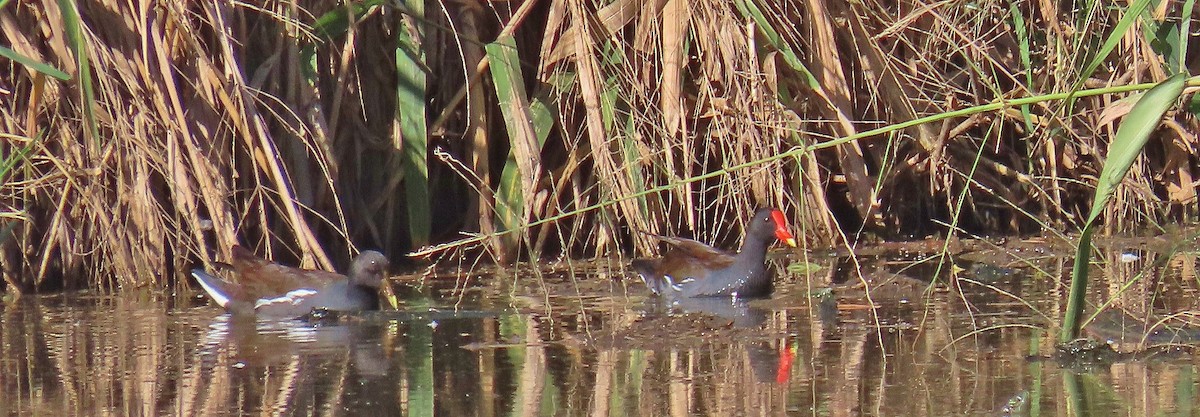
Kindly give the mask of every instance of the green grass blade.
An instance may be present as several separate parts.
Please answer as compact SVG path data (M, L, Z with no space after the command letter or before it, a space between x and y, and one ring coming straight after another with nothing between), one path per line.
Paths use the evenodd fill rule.
M1081 321L1083 302L1086 296L1091 252L1091 238L1094 228L1089 226L1084 228L1079 241L1074 261L1067 308L1064 317L1059 339L1059 343L1066 343L1078 337L1082 325Z
M399 30L398 43L396 50L396 64L398 81L397 96L397 108L403 142L402 158L410 234L413 246L422 246L428 244L431 231L431 211L429 188L426 104L427 82L423 62L425 58L421 48L422 32L418 24L406 18L405 22ZM406 0L405 5L417 16L423 16L424 4L422 0Z
M499 226L498 231L504 231L513 230L520 226L523 215L523 195L520 183L521 179L517 166L515 154L510 151L507 157L501 174L495 199L495 205L496 219ZM504 250L512 250L519 237L514 234L506 234L501 237L505 243Z
M1166 80L1144 93L1127 116L1122 121L1106 155L1106 160L1098 181L1096 193L1087 223L1090 225L1102 212L1117 185L1121 182L1149 139L1152 132L1158 127L1165 112L1177 102L1187 79L1186 74L1178 74Z
M556 121L555 114L557 113L554 107L549 103L553 102L547 90L545 94L541 94L532 101L529 106L529 111L533 128L538 140L539 149L544 145Z
M344 35L349 29L351 22L358 20L366 14L374 7L388 4L387 0L367 0L359 2L353 2L343 7L336 7L318 17L312 26L313 32L317 34L319 38L316 42L304 42L301 48L299 61L301 72L310 85L315 85L317 80L316 56L318 44Z
M1030 42L1024 17L1018 2L1014 2L1010 8L1014 33L1019 45L1019 57L1023 70L1024 68L1026 88L1033 91L1033 72ZM1035 129L1032 119L1031 112L1031 106L1027 104L1020 107L1023 120L1027 131L1032 133Z
M320 35L327 40L340 36L348 31L351 22L355 21L363 16L374 7L388 4L389 2L385 0L364 0L366 1L350 2L344 6L335 7L317 18L312 27L315 33Z
M7 183L8 173L18 166L21 162L26 160L36 144L43 138L40 132L37 137L30 141L24 146L20 148L12 150L10 154L2 160L0 160L0 188L6 187ZM11 236L11 231L21 222L17 221L10 221L0 228L0 245ZM0 213L0 217L3 217L4 213ZM0 138L6 135L0 134ZM7 138L4 140L12 140Z
M1152 18L1142 19L1142 32L1152 51L1162 58L1162 67L1169 73L1175 73L1187 71L1186 55L1188 40L1187 32L1190 28L1191 19L1188 11L1177 17L1165 18L1160 20ZM1193 10L1195 6L1195 0L1185 0L1182 10Z
M1120 42L1128 30L1142 14L1151 1L1147 0L1136 0L1126 9L1125 13L1096 53L1083 69L1072 88L1072 92L1078 91L1084 83L1095 71L1099 66L1108 61L1108 57Z
M520 74L520 64L515 45L515 40L510 36L505 36L484 47L491 63L490 70L503 117L510 137L510 144L520 139L512 137L528 129L522 123L528 123L529 118L521 111L523 107L519 103L523 100L525 91ZM496 218L501 230L517 229L523 218L524 197L522 191L521 175L514 146L510 146L498 186L496 198ZM509 234L507 248L511 249L515 243L515 236Z
M735 5L743 16L755 21L758 30L772 46L779 50L785 62L794 70L800 73L808 87L815 90L821 89L820 84L812 73L804 64L790 44L784 41L778 32L753 0L736 0Z
M1095 224L1117 187L1123 179L1168 109L1177 102L1187 79L1186 74L1178 74L1166 80L1144 93L1121 123L1116 135L1110 144L1087 221L1080 238L1072 271L1071 286L1067 307L1059 339L1061 344L1076 338L1082 325L1081 320L1084 299L1086 294L1091 251L1091 237L1094 232Z
M637 125L633 117L625 117L624 131L620 138L623 155L626 166L625 173L629 183L636 196L635 201L639 214L644 219L651 218L647 198L645 194L647 178L642 155L639 153L637 137Z
M82 93L82 108L84 115L83 119L87 128L87 132L98 146L100 139L94 112L95 104L95 95L90 67L90 58L87 52L87 44L81 28L81 21L75 3L70 0L58 0L58 4L62 12L63 23L67 36L69 46L73 53L77 63L77 72L76 76Z
M4 57L31 68L36 71L61 80L66 81L70 80L70 75L56 68L16 52L8 48L0 46L0 57Z
M1187 11L1196 10L1195 0L1186 0L1181 10L1180 17L1180 29L1178 32L1179 38L1176 50L1177 56L1176 60L1178 67L1175 71L1183 72L1186 67L1186 59L1190 35L1191 14Z
M42 138L42 134L40 133L34 140L30 140L25 146L15 150L9 155L0 161L0 186L5 185L5 179L10 171L20 163L24 161L33 148ZM0 133L0 137L6 136Z
M484 48L491 63L490 71L510 140L509 154L502 172L496 199L497 222L502 230L510 230L521 226L526 214L525 190L533 190L533 181L536 177L540 151L554 123L553 111L544 98L530 102L524 81L515 40L512 36L503 36ZM509 235L507 248L514 248L516 236Z

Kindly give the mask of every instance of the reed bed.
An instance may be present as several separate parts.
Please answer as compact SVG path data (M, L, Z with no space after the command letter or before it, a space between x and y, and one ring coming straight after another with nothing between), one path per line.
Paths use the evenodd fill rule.
M656 0L481 2L189 2L63 1L0 2L0 119L0 269L9 292L70 287L124 288L172 285L188 268L223 259L234 242L307 267L336 268L363 246L447 262L652 252L654 243L636 231L678 234L729 244L739 235L738 224L757 205L779 206L789 213L810 245L955 233L1024 234L1077 229L1087 211L1106 146L1138 85L1200 68L1192 20L1199 16L1193 0L1169 0L1141 10L1121 2L1091 2L1069 9L1050 2L913 2ZM1103 217L1109 232L1196 219L1196 107L1170 111ZM1025 104L978 107L1027 97ZM1131 8L1138 24L1120 25ZM906 123L940 114L934 123Z

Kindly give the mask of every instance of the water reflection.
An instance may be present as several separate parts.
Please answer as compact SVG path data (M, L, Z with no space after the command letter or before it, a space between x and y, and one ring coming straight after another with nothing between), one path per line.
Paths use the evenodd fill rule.
M364 323L317 325L296 321L277 322L233 319L223 314L213 319L201 335L189 365L182 369L182 380L191 383L182 386L182 392L195 394L178 410L186 415L234 413L249 414L258 411L279 412L300 410L315 411L329 409L358 412L383 411L387 409L368 406L385 400L372 391L353 389L386 381L392 367L378 336L385 327L380 323Z
M409 292L405 309L310 322L236 321L202 300L135 296L109 297L78 293L21 300L0 305L0 413L59 415L249 415L274 414L464 416L592 415L667 416L704 415L1132 415L1189 414L1199 388L1192 356L1149 361L1136 357L1089 371L1083 378L1052 361L1028 361L1027 357L1053 354L1051 320L1060 304L1055 280L1034 279L1028 270L1008 266L941 269L882 262L851 267L845 260L827 259L822 275L785 275L770 300L691 299L665 303L653 298L618 266L586 268L531 278L522 271L458 280ZM1094 331L1121 335L1104 315ZM1191 289L1166 293L1162 297L1195 297ZM1162 278L1186 289L1196 280ZM1169 298L1158 303L1168 306L1187 304L1188 300ZM1191 333L1175 332L1171 344ZM1161 342L1158 332L1146 339Z

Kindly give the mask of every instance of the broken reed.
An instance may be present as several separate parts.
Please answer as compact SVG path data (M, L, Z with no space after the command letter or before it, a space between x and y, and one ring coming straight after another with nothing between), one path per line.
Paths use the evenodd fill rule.
M1025 103L918 124L905 122L978 105L1166 78L1165 68L1187 61L1186 46L1161 40L1162 28L1185 28L1189 1L1173 1L1120 32L1111 54L1094 49L1118 30L1125 6L1104 1L1073 11L1041 9L1035 1L967 6L846 2L592 1L457 3L430 2L284 3L151 2L142 8L103 0L93 2L43 1L7 3L0 15L13 54L60 69L74 78L41 82L37 67L7 60L0 74L11 100L0 100L0 130L13 136L0 144L7 161L27 146L30 151L0 178L0 217L13 232L0 242L0 264L9 292L42 288L165 286L190 267L223 259L235 241L282 260L326 268L344 265L355 248L372 247L398 257L427 243L454 242L466 231L483 237L439 246L438 259L586 256L655 249L634 230L684 234L729 245L754 205L782 206L810 243L946 233L945 223L973 232L1024 233L1075 228L1087 208L1106 144L1121 114L1118 93ZM1195 216L1193 172L1195 117L1171 114L1149 153L1130 168L1130 187L1119 188L1103 220L1113 230ZM886 134L868 137L862 133L883 126ZM1134 57L1159 60L1136 66ZM1103 55L1096 66L1078 64Z

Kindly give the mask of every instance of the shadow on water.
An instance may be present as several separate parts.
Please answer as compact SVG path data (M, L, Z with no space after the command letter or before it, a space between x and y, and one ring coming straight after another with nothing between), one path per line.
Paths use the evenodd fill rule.
M1105 262L1092 307L1113 300L1088 331L1116 354L1082 368L1058 362L1052 337L1062 305L1061 279L1069 268L1067 260L1052 253L1013 256L1015 249L994 247L995 253L967 249L945 259L900 250L852 259L835 255L775 259L776 267L808 262L807 273L781 273L773 298L760 300L700 299L658 300L619 264L597 263L544 268L542 275L520 270L428 277L419 288L396 284L406 296L402 310L327 317L308 321L264 322L234 320L200 298L162 299L151 296L103 296L81 293L25 298L0 305L0 412L12 415L245 415L276 414L458 416L593 415L668 416L701 415L1192 415L1199 390L1194 356L1182 349L1159 355L1156 346L1191 346L1200 334L1182 311L1197 311L1195 254L1116 251ZM1125 286L1137 274L1151 277Z

